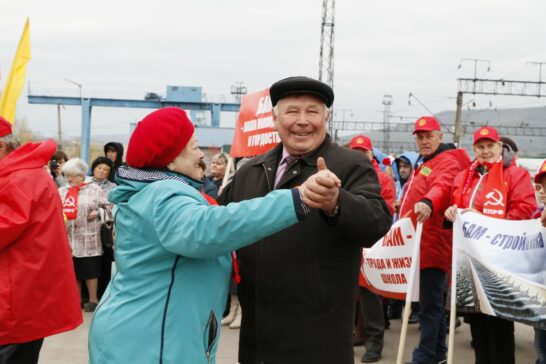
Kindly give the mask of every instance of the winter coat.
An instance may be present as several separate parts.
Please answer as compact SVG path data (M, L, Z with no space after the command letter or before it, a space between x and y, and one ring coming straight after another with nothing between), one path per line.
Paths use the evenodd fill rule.
M510 220L524 220L531 219L537 207L534 188L531 182L531 177L526 169L516 166L515 161L511 160L503 164L503 179L507 189L507 200L506 215L505 219ZM485 197L485 193L489 174L482 175L476 170L471 179L468 191L463 197L462 204L459 208L473 208L480 212L482 211ZM451 190L452 199L451 205L458 201L465 183L466 169L458 174L453 183Z
M451 198L451 186L455 177L459 172L468 168L470 161L466 151L459 149L453 149L442 143L436 152L430 157L425 159L421 166L415 167L405 189L400 208L400 216L403 217L412 212L417 202L424 202L429 204L432 208L431 216L424 222L421 241L420 262L420 269L437 268L445 272L450 269L452 244L451 231L443 228L444 216L445 211L449 206Z
M116 160L113 164L113 168L111 168L108 178L111 182L116 183L115 176L119 168L123 163L124 148L122 144L120 143L114 142L110 142L104 145L104 155L106 156L107 151L110 147L114 148L117 152L117 156Z
M377 174L380 186L381 186L381 196L385 201L390 211L391 215L394 214L395 188L394 181L392 177L381 171L380 167L376 160L372 160L372 163Z
M76 328L83 322L82 317L74 270L65 229L61 203L54 181L44 168L56 150L56 143L50 140L40 143L28 143L10 153L0 160L0 345L28 342Z
M302 184L308 177L317 172L316 160L320 156L324 157L328 168L341 179L338 216L331 218L316 210L312 211L303 222L261 240L256 244L239 250L237 254L242 281L239 285L239 298L243 311L239 348L239 362L244 363L266 363L277 364L308 363L349 364L354 362L352 339L352 331L362 246L370 246L387 232L391 224L391 216L385 201L381 198L377 175L370 161L363 153L333 144L328 136L318 149L303 157L288 169L277 185L277 189L285 189ZM263 196L273 189L277 168L283 149L282 143L265 154L255 158L241 167L219 197L220 204Z
M219 322L224 311L232 265L230 252L289 226L297 222L294 191L278 191L263 198L227 206L210 206L198 190L202 186L195 181L181 177L177 180L161 180L150 183L122 178L118 175L119 186L110 192L108 200L117 205L115 225L117 234L115 257L117 269L95 313L90 330L90 364L185 363L214 363L219 336ZM190 182L181 183L180 178Z
M95 184L101 188L105 193L107 195L115 186L116 188L116 184L107 179L100 181L96 180L94 177L92 177L88 180L92 183Z
M411 166L413 167L417 161L418 155L416 152L406 151L396 158L393 167L396 179L396 199L401 200L405 186L407 186L406 182L409 178L403 181L399 174L398 168L399 160L403 160Z
M208 195L215 199L218 197L218 188L215 183L211 181L206 175L203 179L203 192Z
M100 208L109 208L109 204L106 198L106 194L99 186L94 183L89 183L79 190L78 199L78 211L76 219L66 220L66 229L73 257L79 257L77 258L100 256L103 252L100 235L100 228L101 222L99 218L89 221L87 217L91 212L96 211L98 212ZM59 194L63 202L71 186L66 186L59 189Z

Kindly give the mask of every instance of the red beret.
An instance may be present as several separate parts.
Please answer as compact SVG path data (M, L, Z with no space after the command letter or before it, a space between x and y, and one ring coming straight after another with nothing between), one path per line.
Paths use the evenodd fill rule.
M492 140L495 141L500 141L500 138L498 133L496 129L492 127L487 126L479 128L474 134L474 137L473 144L476 144L479 140L486 139Z
M13 133L13 129L12 124L7 121L4 117L0 116L0 137L3 137L9 134L11 134Z
M146 116L143 120L139 122L130 139L127 152L126 161L129 166L137 168L161 168L165 167L177 157L187 144L194 132L194 126L187 116L184 110L174 107L167 107L155 111Z
M349 144L349 148L352 149L361 149L367 151L373 150L372 149L372 144L371 139L367 137L362 135L359 135L352 138Z
M431 116L423 116L416 121L414 130L412 134L414 134L420 131L435 131L433 130L441 131L441 127L440 124L437 119Z

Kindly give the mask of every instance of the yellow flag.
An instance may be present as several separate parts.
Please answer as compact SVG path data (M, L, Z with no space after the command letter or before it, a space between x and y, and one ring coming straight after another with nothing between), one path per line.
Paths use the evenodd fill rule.
M14 124L14 120L17 101L23 91L26 75L26 65L31 58L30 47L29 18L27 18L26 22L20 42L16 52L10 72L0 98L0 115L4 117L10 123Z

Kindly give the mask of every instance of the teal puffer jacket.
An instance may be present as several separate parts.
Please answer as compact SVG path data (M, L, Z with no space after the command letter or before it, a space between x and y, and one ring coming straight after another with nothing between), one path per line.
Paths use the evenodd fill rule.
M290 190L275 191L264 197L224 206L210 206L196 188L176 180L165 180L147 183L118 179L119 185L109 195L110 201L117 205L116 220L116 272L96 311L90 330L89 341L90 363L96 364L117 363L192 363L214 363L219 336L219 321L224 310L232 265L230 252L273 234L298 222L293 195Z

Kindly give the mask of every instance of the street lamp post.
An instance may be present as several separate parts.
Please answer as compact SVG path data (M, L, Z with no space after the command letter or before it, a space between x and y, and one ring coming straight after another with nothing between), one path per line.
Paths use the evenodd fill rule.
M82 84L71 80L66 78L64 78L64 80L78 87L79 88L79 92L80 102L82 99L82 90L83 86Z
M79 89L80 102L82 110L81 133L80 157L88 163L90 158L90 127L91 107L90 98L83 100L82 90L83 86L82 84L66 78L64 80L78 87Z

